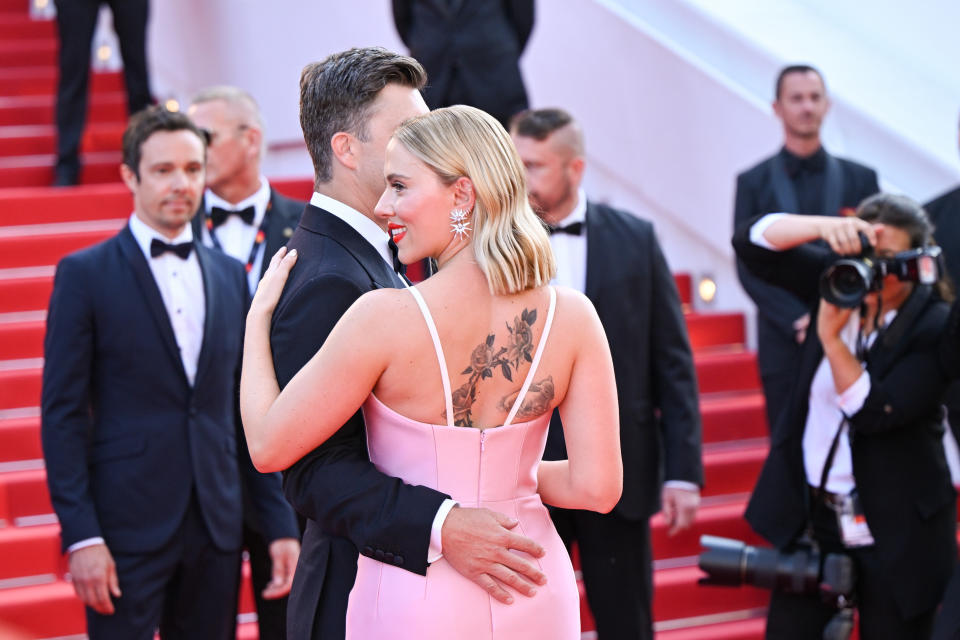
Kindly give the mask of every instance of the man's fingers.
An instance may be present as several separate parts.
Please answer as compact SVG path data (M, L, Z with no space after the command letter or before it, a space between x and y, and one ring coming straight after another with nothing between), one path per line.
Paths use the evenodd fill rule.
M500 554L499 560L500 564L513 575L519 579L521 576L527 580L520 580L525 585L529 586L528 580L536 584L541 585L546 584L547 579L545 574L535 565L519 555L509 551L505 551ZM503 581L519 590L519 587L511 582L504 580ZM499 575L495 574L493 576L499 578Z
M118 576L116 571L116 567L112 562L108 569L108 588L110 593L115 597L121 597L122 593L119 586Z
M92 601L91 606L99 613L107 615L115 612L109 594L106 577L104 576L96 581L91 590Z
M510 587L522 594L526 596L531 597L536 594L536 590L535 586L523 578L516 572L502 564L495 563L491 567L488 574L502 584Z
M516 534L510 532L506 545L506 549L512 549L526 553L534 557L539 558L545 554L545 549L539 544L530 538Z
M490 511L494 516L497 522L502 526L508 529L512 529L518 524L518 520L517 520L497 511Z
M480 574L473 580L486 591L496 600L505 604L512 604L514 600L513 596L502 587L490 576L486 574Z

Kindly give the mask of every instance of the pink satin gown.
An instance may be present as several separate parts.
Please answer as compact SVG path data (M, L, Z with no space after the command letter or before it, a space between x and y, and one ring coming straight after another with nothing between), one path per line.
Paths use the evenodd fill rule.
M433 640L576 640L580 639L579 598L571 561L537 492L537 470L545 445L550 412L528 422L512 422L531 383L546 342L555 309L555 292L551 289L548 316L530 371L503 426L481 430L452 426L453 413L446 364L432 319L420 293L410 288L423 313L435 345L442 375L449 425L424 424L398 414L371 394L363 407L370 457L380 471L411 484L428 486L448 494L463 507L483 507L515 517L520 523L515 531L540 543L546 550L545 557L535 561L549 580L532 598L517 594L511 606L494 601L485 590L455 571L444 559L432 563L424 577L360 555L357 578L350 595L347 616L347 638L358 640L386 639Z

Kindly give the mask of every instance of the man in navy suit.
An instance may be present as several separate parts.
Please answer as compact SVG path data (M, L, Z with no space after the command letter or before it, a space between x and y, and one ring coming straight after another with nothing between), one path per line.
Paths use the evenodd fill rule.
M315 170L315 191L288 246L300 254L272 318L271 345L278 382L284 387L317 351L341 316L363 293L377 288L405 286L395 266L384 221L373 210L385 187L383 171L386 143L403 120L427 112L419 90L427 80L421 66L414 60L376 47L341 52L304 68L301 76L300 121ZM461 508L445 495L426 487L408 485L379 471L368 458L362 413L358 412L328 440L284 472L285 493L298 512L308 518L288 609L289 638L344 638L347 601L356 576L358 553L421 575L442 555L454 568L504 602L510 597L505 586L530 596L531 583L544 577L534 564L509 550L514 548L539 557L543 552L540 545L512 530L518 521L486 509Z
M694 365L677 288L650 222L626 212L588 200L580 186L585 166L583 133L578 123L562 109L541 109L517 113L511 124L511 134L527 173L527 186L532 206L548 226L557 264L556 283L582 291L595 306L607 336L613 357L618 397L624 477L623 496L610 514L551 508L551 517L567 546L577 541L586 593L601 638L652 638L652 564L649 518L661 509L672 534L691 525L698 507L703 476L701 457L701 422ZM559 413L554 412L543 457L548 460L566 459L567 453Z
M234 637L242 524L242 482L270 527L283 526L279 477L254 471L238 426L237 385L248 291L242 264L195 242L189 225L204 185L204 135L185 116L153 106L132 118L124 136L121 176L133 195L134 211L127 226L114 238L65 257L58 266L47 322L42 405L42 437L50 490L77 594L86 605L89 637L151 640L158 626L163 638L225 639Z

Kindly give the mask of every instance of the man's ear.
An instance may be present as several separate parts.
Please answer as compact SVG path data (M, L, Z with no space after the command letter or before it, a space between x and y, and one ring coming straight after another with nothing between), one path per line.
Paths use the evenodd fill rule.
M121 178L129 190L133 193L135 193L139 185L139 179L131 168L125 164L121 164L119 169Z
M351 134L342 131L334 134L331 139L331 147L334 159L350 170L356 170L358 166L358 159L356 146L357 142L356 138Z
M476 199L472 181L467 177L460 177L453 183L454 191L454 207L468 211L472 211L474 207Z
M244 132L247 137L250 144L251 156L260 155L262 147L263 135L262 131L255 127L248 127Z
M781 106L779 100L774 100L771 104L772 109L774 113L778 118L782 120L783 116L782 115Z
M578 155L571 159L568 166L571 175L571 179L578 187L582 180L585 169L585 161L583 157Z

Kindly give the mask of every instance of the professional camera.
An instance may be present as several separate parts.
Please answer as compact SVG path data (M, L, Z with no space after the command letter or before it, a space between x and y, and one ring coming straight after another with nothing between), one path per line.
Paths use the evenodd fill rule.
M819 595L825 603L838 608L838 612L828 624L823 635L824 640L842 640L849 637L852 630L852 612L850 608L855 582L853 559L846 555L833 553L822 555L814 543L804 544L793 552L783 553L774 549L754 547L733 539L704 535L699 539L703 550L699 556L698 567L708 575L699 580L700 585L739 586L743 584L800 595Z
M859 257L840 259L823 272L820 282L820 293L822 298L839 307L852 308L857 307L868 292L881 290L883 278L888 275L896 275L900 281L918 282L924 284L934 284L944 272L944 260L939 246L928 246L907 250L887 258L877 257L864 234L860 233L861 246L864 248Z

